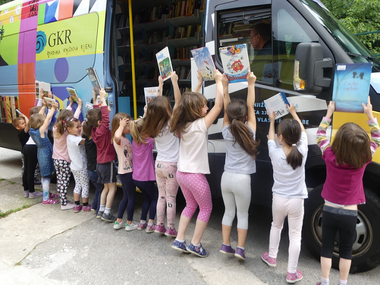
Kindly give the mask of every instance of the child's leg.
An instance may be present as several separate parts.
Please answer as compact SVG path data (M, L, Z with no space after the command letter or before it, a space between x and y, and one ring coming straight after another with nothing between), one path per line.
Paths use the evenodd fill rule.
M83 206L88 206L89 192L89 180L87 172L87 170L83 170L79 171L80 180L82 192L81 194L82 198Z
M70 163L66 162L68 161L58 159L54 159L54 165L56 170L57 182L57 192L59 192L61 205L64 206L67 204L67 192L70 180L71 172L70 167Z
M25 161L24 163L25 158L24 160L24 155L25 154L21 153L21 158L22 164L21 173L23 177L25 166Z
M43 191L43 201L48 201L49 199L49 191L50 181L50 177L46 176L48 177L43 177L41 178L42 182L41 180Z
M154 181L147 181L145 182L146 186L145 188L149 196L150 200L149 221L151 223L153 223L156 215L157 205L158 192L155 184Z
M167 227L173 229L175 229L176 207L176 198L178 191L178 184L176 176L177 168L177 164L171 163L170 162L168 169L168 171L166 183L166 193L167 215Z
M117 189L116 182L112 182L114 183L108 183L108 191L106 199L106 208L107 208L111 209Z
M222 220L222 231L223 243L226 245L230 245L230 237L232 226L233 221L235 217L235 199L234 195L231 190L235 187L234 182L232 179L233 174L231 173L224 172L221 179L221 188L222 196L225 207L225 211Z
M27 191L29 192L27 177L27 172L28 158L26 154L22 154L22 180L23 184L24 192ZM27 194L29 193L25 193L23 194ZM26 196L24 195L24 197L28 197Z
M135 206L136 188L132 178L132 173L127 173L126 178L127 178L125 182L125 183L127 187L127 194L128 198L127 209L127 222L130 226L131 222L132 224L134 211Z
M74 178L75 182L75 186L73 191L74 199L75 204L78 205L80 204L80 196L82 187L81 182L80 175L80 171L72 170L72 171Z
M100 193L98 193L97 182L98 177L95 171L89 170L87 170L87 172L89 179L94 186L95 188L95 193L94 198L92 204L92 209L96 211L98 210L98 205L100 198Z
M272 213L273 219L270 232L269 249L269 257L273 258L277 258L277 255L280 241L281 237L281 232L283 227L283 223L285 218L287 214L287 208L286 210L287 200L289 199L285 199L276 195L273 195L272 209Z
M296 273L297 271L298 261L301 248L301 235L303 222L304 212L304 199L289 199L288 215L289 233L289 238L288 261L288 273Z
M146 187L145 183L141 181L133 180L135 185L140 189L144 196L144 199L142 207L141 219L142 221L146 221L148 210L151 204L151 201L150 196L146 188Z
M127 187L127 175L129 174L118 174L118 176L121 182L122 186L123 193L123 197L119 204L117 218L117 222L120 223L122 222L123 217L125 210L127 206L128 200Z
M104 184L104 187L101 194L100 201L100 207L103 207L103 210L99 210L103 212L106 205L106 200L109 190L109 184Z
M24 148L24 152L27 157L26 171L27 186L30 193L35 192L34 183L34 173L35 169L38 164L37 153L37 146L35 145L25 145Z
M162 226L164 226L164 222L166 206L166 177L165 164L162 162L156 161L155 169L156 179L159 194L159 198L157 202L157 225Z

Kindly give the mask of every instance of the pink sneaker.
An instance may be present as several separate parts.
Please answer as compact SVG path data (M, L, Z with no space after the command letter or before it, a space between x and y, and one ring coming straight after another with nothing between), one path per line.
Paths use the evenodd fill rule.
M173 228L174 229L168 228L165 233L166 236L168 237L172 237L176 238L177 236L177 231Z
M58 204L60 202L58 200L48 199L49 200L45 200L41 203L44 205L54 204Z
M156 225L155 229L155 233L158 233L163 235L164 233L165 235L166 229L164 225Z
M276 258L269 257L269 252L268 254L267 252L262 254L261 258L268 266L272 267L276 267Z
M142 230L146 228L147 227L147 223L141 223L141 220L140 222L137 229L140 230Z
M289 273L288 271L286 279L287 282L293 284L291 283L295 283L301 280L302 280L303 276L302 272L298 270L297 269L296 273Z
M155 230L155 224L150 224L152 225L147 225L146 229L146 233L153 233Z
M74 208L74 213L79 213L82 209L82 205L75 205Z
M88 206L83 206L82 209L83 212L90 212L92 207L90 206L92 205L86 205Z
M60 197L60 195L59 194L49 193L49 198L52 199L56 199Z
M29 192L29 197L30 199L42 197L43 195L43 193L41 192L34 191L36 192Z

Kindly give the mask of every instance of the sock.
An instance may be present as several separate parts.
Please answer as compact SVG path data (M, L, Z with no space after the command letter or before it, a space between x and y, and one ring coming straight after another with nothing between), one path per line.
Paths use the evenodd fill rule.
M193 246L198 247L200 246L200 243L196 245Z
M147 222L145 220L141 220L140 222L141 224L145 224Z
M237 246L237 248L239 248L243 250L244 250L244 247Z
M329 285L329 278L325 278L321 277L321 285Z
M340 278L339 283L339 285L347 285L347 280L341 280Z
M152 222L148 222L148 226L152 226L154 224Z
M111 210L111 208L105 208L104 213L105 214L109 214Z
M177 239L175 240L181 243L182 243L186 240L181 240Z
M75 205L78 205L76 206L80 205L80 201L74 201Z
M99 210L99 212L104 212L105 208L105 205L100 205Z
M223 243L223 245L227 246L228 247L232 246L229 244L228 245Z
M84 203L83 202L83 206L88 206L88 202Z

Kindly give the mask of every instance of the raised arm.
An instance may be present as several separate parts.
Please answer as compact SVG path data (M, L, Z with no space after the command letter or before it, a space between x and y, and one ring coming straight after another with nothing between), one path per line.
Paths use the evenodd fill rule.
M29 120L27 116L23 114L22 113L22 117L23 117L25 121L25 125L24 132L27 133L28 133L29 129L28 122L29 124Z
M371 136L371 147L370 145L372 157L374 155L377 149L380 145L380 131L379 126L377 120L377 118L374 118L372 111L372 105L370 101L370 99L368 96L368 101L366 106L363 102L362 104L364 111L368 118L368 122L367 122L370 128Z
M100 89L99 93L101 104L101 106L107 106L107 103L105 97L106 93L104 89L102 89L104 88Z
M55 101L52 105L52 108L51 108L46 116L45 120L43 124L39 129L41 137L44 137L44 134L47 129L54 114L58 107L58 103L56 102Z
M326 149L330 144L330 142L327 138L326 133L326 131L331 121L331 117L335 109L335 103L332 101L330 101L327 111L326 116L322 118L322 120L318 128L316 136L316 141L322 153L323 154Z
M270 125L268 135L268 141L271 140L275 141L275 117L273 113L271 113L267 108L267 113L270 120Z
M98 106L97 97L97 95L94 89L93 90L93 107L94 105Z
M47 105L46 100L43 99L42 102L42 107L39 112L39 114L45 114L46 108Z
M222 81L223 75L217 70L216 69L214 76L216 84L216 89L215 104L214 106L205 117L205 122L207 129L211 126L220 113L223 107L224 100L223 91L223 86Z
M164 83L161 74L158 78L158 80L159 84L158 89L159 87L157 96L162 96L163 92L163 87Z
M288 110L291 115L292 115L293 119L299 122L301 129L302 132L305 132L305 129L297 113L296 108L291 102L290 105L287 105Z
M82 106L83 102L79 97L78 95L78 103L77 101L78 105L77 108L74 114L74 117L78 119L82 109Z
M174 111L178 105L181 99L181 95L178 83L178 76L174 70L172 77L171 75L171 79L173 87L175 103L173 109Z
M255 101L255 85L256 77L253 72L249 72L247 77L248 85L247 105L248 107L248 125L252 128L255 133L256 131L256 119L254 107Z
M120 145L121 138L123 135L123 131L126 125L127 126L129 123L129 119L125 118L121 118L120 121L119 126L114 135L114 139L117 144Z
M226 75L224 73L223 75L222 83L223 87L224 101L224 112L223 127L224 127L229 124L230 124L230 122L227 115L227 108L230 102L230 98L228 90L229 81Z
M194 90L194 92L199 93L201 93L202 83L203 85L203 79L201 74L198 70L197 72L197 76L198 82Z

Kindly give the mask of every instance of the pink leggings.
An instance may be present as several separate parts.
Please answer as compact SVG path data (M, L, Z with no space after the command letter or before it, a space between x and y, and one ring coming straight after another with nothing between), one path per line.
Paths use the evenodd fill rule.
M301 246L301 234L303 222L304 210L304 199L300 198L294 198L290 199L281 197L273 194L272 210L273 220L270 232L269 256L273 258L277 258L277 256L284 220L286 216L288 216L289 234L288 263L288 273L296 273Z
M186 206L182 212L182 215L191 218L197 209L198 205L200 209L197 219L207 223L210 217L212 210L212 202L210 188L206 178L204 174L195 173L191 173L181 172L177 170L177 180L180 187L185 198L186 202Z

